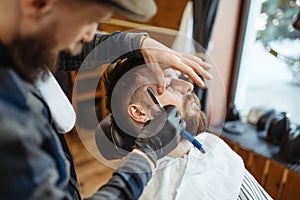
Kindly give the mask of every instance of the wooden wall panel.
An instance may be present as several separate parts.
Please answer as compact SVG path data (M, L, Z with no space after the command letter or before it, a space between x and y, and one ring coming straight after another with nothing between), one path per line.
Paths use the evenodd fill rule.
M266 168L268 168L268 163L265 158L257 154L252 154L252 156L251 165L249 170L256 180L262 185L264 185L265 182L265 178Z
M110 33L112 33L117 30L123 32L127 31L132 32L139 32L144 31L149 33L151 37L169 47L171 47L172 44L176 35L176 31L179 30L180 25L182 16L187 3L189 0L160 1L159 1L156 1L158 8L158 12L153 18L146 22L137 22L126 19L116 14L113 15L112 19L107 22L101 23L98 30Z
M246 167L247 167L247 165L249 157L249 151L245 150L247 149L241 148L237 148L236 151L242 158L244 162Z
M174 0L170 1L166 0L162 1L163 0L156 0L157 5L158 9L156 15L148 21L141 23L150 26L154 26L167 28L169 29L178 30L180 25L181 19L181 17L183 13L188 0ZM124 18L124 17L119 16L116 12L113 16L113 18L118 19L134 22Z
M269 159L256 153L246 149L226 138L221 136L230 147L240 155L243 159L246 167L253 176L270 195L276 200L300 200L300 174L271 159Z
M281 190L283 177L285 169L282 165L276 162L272 161L271 160L268 174L268 176L264 188L265 186L266 191L275 199L277 199L279 194Z
M284 184L282 195L280 199L285 200L300 200L300 175L292 171L288 171L287 179L286 180Z

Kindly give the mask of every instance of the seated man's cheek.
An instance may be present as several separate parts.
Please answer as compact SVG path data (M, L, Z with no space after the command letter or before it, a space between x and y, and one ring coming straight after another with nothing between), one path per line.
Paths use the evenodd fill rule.
M178 96L167 90L165 90L165 92L163 94L158 97L163 106L168 105L175 105L179 110L180 104L180 98L179 100Z

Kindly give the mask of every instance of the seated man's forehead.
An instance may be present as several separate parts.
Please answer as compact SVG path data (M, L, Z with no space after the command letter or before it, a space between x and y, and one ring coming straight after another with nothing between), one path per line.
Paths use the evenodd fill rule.
M164 76L170 78L179 78L177 77L181 76L181 72L180 71L169 68L163 71L164 72Z

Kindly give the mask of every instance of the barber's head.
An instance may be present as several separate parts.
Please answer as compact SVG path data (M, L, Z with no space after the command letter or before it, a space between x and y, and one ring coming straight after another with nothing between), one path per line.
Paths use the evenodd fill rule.
M162 105L175 105L178 109L183 119L186 122L188 131L195 135L206 130L206 118L204 113L200 109L200 103L198 98L193 92L193 85L189 82L185 80L179 79L180 73L172 69L168 69L164 71L166 90L162 95L158 95L157 91L156 79L151 71L144 63L143 59L132 58L120 60L107 68L102 77L106 90L107 102L106 100L107 109L112 112L116 124L125 132L132 131L139 132L139 131L147 121L153 119L158 110L146 91L148 87L152 88ZM130 127L134 127L134 130L130 130Z
M107 21L111 17L113 12L117 12L125 17L137 20L146 20L155 14L156 10L155 3L151 0L1 0L0 5L0 42L7 46L9 50L7 56L13 66L16 66L16 71L26 80L31 82L34 81L38 74L42 73L48 68L54 72L55 66L59 52L63 51L67 51L76 56L81 50L82 42L89 42L93 39L99 22Z

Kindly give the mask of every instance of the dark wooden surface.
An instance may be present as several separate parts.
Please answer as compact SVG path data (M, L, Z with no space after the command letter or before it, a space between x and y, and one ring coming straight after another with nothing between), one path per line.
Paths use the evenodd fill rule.
M235 126L244 130L239 134L234 134L227 131L222 132L221 136L229 146L241 156L244 161L245 166L266 191L276 200L300 200L300 163L290 163L282 159L279 154L280 147L267 142L263 133L257 133L255 127L241 122L235 122L230 126ZM225 126L229 127L225 124Z
M243 147L269 159L271 159L280 163L286 167L298 173L300 173L300 163L292 163L285 160L281 157L280 158L279 152L280 148L279 145L275 145L267 142L265 138L265 133L263 132L258 133L255 127L249 124L238 121L231 122L231 123L235 123L238 127L242 128L243 126L244 130L241 134L236 134L225 131L222 132L222 136ZM227 121L224 125L226 126Z

